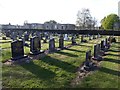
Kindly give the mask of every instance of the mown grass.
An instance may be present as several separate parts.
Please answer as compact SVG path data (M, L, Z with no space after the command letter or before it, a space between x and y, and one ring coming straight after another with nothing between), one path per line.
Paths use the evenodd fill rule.
M29 63L24 64L12 65L4 65L3 63L2 77L3 75L2 82L3 88L5 87L12 88L16 88L14 87L21 88L56 88L69 87L70 89L70 83L72 79L76 77L76 70L82 63L85 59L85 52L90 49L92 49L94 44L84 43L79 44L81 45L74 46L68 49L60 51L50 54L49 54L43 58L42 58L39 60L34 60ZM90 42L97 43L98 43L97 39L93 40Z
M77 85L77 87L82 88L82 87L89 88L119 88L120 90L120 85L119 87L120 83L120 37L118 38L117 39L117 43L113 43L106 56L104 56L104 60L101 62L100 69L96 71L95 72L84 79L83 79L79 85Z

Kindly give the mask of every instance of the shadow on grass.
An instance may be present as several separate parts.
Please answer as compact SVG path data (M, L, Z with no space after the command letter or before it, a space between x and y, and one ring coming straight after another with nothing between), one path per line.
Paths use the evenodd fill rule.
M73 65L63 61L53 58L49 56L47 56L41 59L43 62L50 64L48 65L51 65L56 66L67 71L68 72L75 73L75 71L77 67Z
M79 44L78 46L89 47L93 47L91 46L83 45ZM86 42L86 44L87 44L87 43Z
M114 50L111 49L107 51L116 52L120 52L120 50Z
M104 61L107 61L116 63L120 64L120 60L113 59L109 58L104 58ZM119 59L119 58L118 57L118 59Z
M74 49L67 48L66 50L74 51L79 52L85 53L84 52L86 51L82 51Z
M30 63L26 64L25 64L20 65L25 69L29 71L33 74L37 76L38 78L46 80L44 79L47 79L54 78L55 74L55 73L51 71L41 67L35 64L31 61Z
M75 55L70 53L58 51L55 53L61 54L72 57L78 57L78 55Z
M103 72L107 73L118 76L119 78L120 76L120 72L118 71L113 70L103 67L102 66L99 70Z
M112 54L108 53L105 55L114 56L120 57L120 55Z

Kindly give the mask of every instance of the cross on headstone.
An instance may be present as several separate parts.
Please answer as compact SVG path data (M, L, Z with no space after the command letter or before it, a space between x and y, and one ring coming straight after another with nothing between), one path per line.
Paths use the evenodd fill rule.
M23 59L21 58L26 58L28 56L24 55L24 52L23 41L18 40L20 41L16 40L15 42L14 40L11 44L11 46L12 58L10 59L14 60Z

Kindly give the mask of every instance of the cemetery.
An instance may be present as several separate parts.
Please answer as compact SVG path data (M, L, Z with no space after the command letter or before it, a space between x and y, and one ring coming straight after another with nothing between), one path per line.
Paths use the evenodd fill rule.
M120 71L118 65L120 64L119 57L119 53L120 38L119 36L109 35L104 35L96 34L98 35L77 34L79 35L73 34L63 34L55 33L33 32L35 33L29 32L9 32L9 35L8 32L3 31L2 36L0 40L0 48L2 56L1 63L2 61L2 87L5 88L59 88L96 88L94 87L103 88L118 88L118 86L120 75L119 76Z

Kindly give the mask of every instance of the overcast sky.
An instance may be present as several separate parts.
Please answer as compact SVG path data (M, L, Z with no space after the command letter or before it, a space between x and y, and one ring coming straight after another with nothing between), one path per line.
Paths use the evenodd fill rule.
M78 10L81 10L83 8L88 8L90 11L92 16L96 18L98 21L98 22L105 16L112 13L118 14L118 1L120 1L120 0L0 0L0 24L8 24L10 22L12 24L20 24L22 25L26 19L29 23L44 23L45 21L54 20L58 22L59 23L70 23L74 24L76 23L77 15Z

